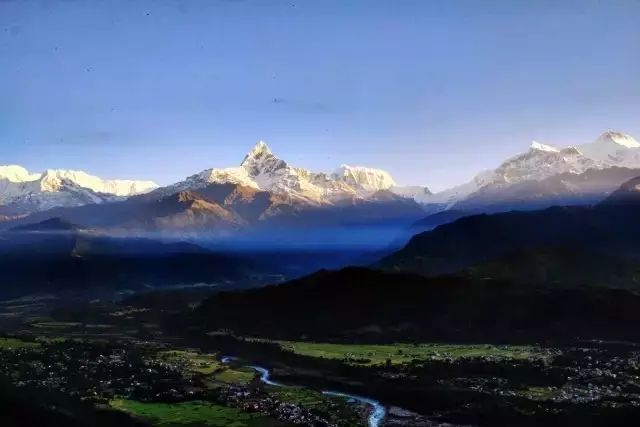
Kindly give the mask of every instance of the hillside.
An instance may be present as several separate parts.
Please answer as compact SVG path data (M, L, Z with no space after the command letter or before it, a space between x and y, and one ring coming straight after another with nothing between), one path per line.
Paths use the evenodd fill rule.
M138 289L177 285L240 283L265 272L263 268L246 258L209 251L193 244L179 242L167 243L143 238L117 238L100 235L58 219L54 219L38 224L20 227L0 234L0 268L3 278L0 294L4 298L38 292L55 293L68 291L85 292L102 290L111 293L124 289Z
M554 207L538 211L522 212L516 211L490 215L486 214L466 217L417 235L401 250L382 259L377 265L386 269L430 275L461 273L475 277L489 277L522 280L535 283L558 283L564 285L594 284L610 286L637 288L640 284L640 268L638 242L640 238L640 224L636 221L640 212L639 194L633 185L625 184L605 201L593 207Z

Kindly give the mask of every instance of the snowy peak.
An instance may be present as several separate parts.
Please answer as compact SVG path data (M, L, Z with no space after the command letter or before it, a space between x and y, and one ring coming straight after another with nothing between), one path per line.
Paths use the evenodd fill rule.
M0 179L5 179L12 182L16 183L35 180L39 178L40 174L33 174L23 167L18 165L8 165L4 166L0 166Z
M273 155L273 154L268 146L265 141L259 140L253 148L246 154L244 159L241 164L242 167L245 163L253 161L255 159L259 159L259 158Z
M620 132L608 131L604 133L593 142L579 146L579 150L586 156L594 160L601 162L605 165L610 166L617 166L635 168L640 167L640 144L631 136Z
M380 169L369 168L361 166L352 166L343 164L332 173L331 177L336 180L340 180L352 186L365 191L373 191L386 190L397 185L389 173Z
M157 187L157 184L151 181L121 180L105 180L82 171L58 169L48 169L39 178L41 185L43 191L58 191L62 183L71 183L78 186L95 192L124 197L145 193Z
M316 172L292 166L280 158L276 157L264 141L259 141L246 155L238 167L208 169L171 186L160 189L155 194L169 194L178 190L196 190L212 183L222 184L227 183L241 185L283 196L290 201L313 205L322 205L349 202L355 199L372 200L374 193L383 190L389 190L403 197L423 197L430 192L424 187L407 189L403 187L397 187L391 175L387 171L359 166L342 165L331 174Z
M631 136L623 133L609 130L601 135L593 144L615 144L627 148L636 148L640 147L640 143Z
M582 173L590 169L601 169L614 166L633 168L640 168L640 144L632 137L620 132L609 131L604 133L594 142L577 146L570 146L562 148L540 143L536 141L532 143L528 152L515 156L502 163L498 168L494 170L490 179L484 181L482 185L497 183L514 183L531 180L542 180L554 175L566 173Z
M519 154L506 160L495 169L478 174L473 180L467 183L428 197L426 202L451 206L457 202L465 199L477 191L489 186L506 188L513 184L530 181L541 181L554 176L564 174L581 174L589 170L601 170L613 167L633 169L640 169L640 143L631 136L621 132L607 131L598 137L595 141L577 146L560 147L533 141L528 151Z
M531 144L530 149L533 150L541 151L546 152L559 152L560 150L550 145L548 145L535 141L534 140Z
M67 207L95 203L100 203L120 197L125 197L150 191L158 186L154 182L148 181L120 180L105 180L81 171L57 169L49 169L42 173L31 173L21 166L14 165L0 166L0 205L11 205L11 211L22 214L63 206Z
M101 193L124 197L147 192L159 186L151 181L125 180L105 180L82 171L58 169L49 169L42 173L32 173L23 167L18 165L6 165L0 167L0 180L4 180L4 187L11 186L11 184L23 184L22 187L28 187L39 186L41 191L58 191L61 186L64 182L73 184L86 189Z
M288 167L287 163L273 155L273 154L268 146L264 141L260 140L246 155L240 165L240 167L245 169L250 176L256 176L264 174L272 173L279 169L284 169Z

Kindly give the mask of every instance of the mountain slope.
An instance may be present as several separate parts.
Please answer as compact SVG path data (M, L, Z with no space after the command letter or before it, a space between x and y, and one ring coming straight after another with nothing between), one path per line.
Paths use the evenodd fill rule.
M636 221L640 211L640 193L636 191L637 179L633 179L605 201L594 207L558 207L537 211L468 216L417 235L401 250L381 260L379 265L384 268L430 275L459 272L476 277L498 277L545 283L551 282L572 285L587 283L638 288L640 284L640 249L637 244L640 239L640 224Z
M92 204L68 208L62 207L35 213L27 217L4 223L5 226L17 226L40 222L52 218L58 218L89 228L117 232L137 232L165 230L170 231L180 230L185 231L193 230L208 231L214 233L236 230L244 226L247 222L231 208L234 203L226 203L218 197L206 197L217 194L230 194L235 191L252 193L255 191L238 186L226 185L224 189L214 188L218 185L212 185L199 190L203 193L192 191L182 191L159 198L153 193L132 197L126 200L115 201L98 205ZM239 205L246 205L246 199L235 199Z
M18 227L0 234L0 268L4 274L0 292L1 297L11 297L36 292L54 293L67 291L88 292L99 290L114 292L123 289L140 289L170 285L192 285L198 283L219 284L245 281L264 272L256 264L242 257L213 252L193 244L181 242L164 243L159 241L139 238L115 238L94 233L60 219L53 219L42 223Z

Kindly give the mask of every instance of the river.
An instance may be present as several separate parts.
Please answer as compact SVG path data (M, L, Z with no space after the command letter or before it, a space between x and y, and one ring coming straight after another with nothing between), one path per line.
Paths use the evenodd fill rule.
M357 395L350 394L342 392L327 390L323 390L322 393L326 395L341 397L346 399L351 402L357 402L371 407L371 411L368 418L368 427L379 427L385 418L387 412L385 406L378 401L374 399ZM280 387L288 387L285 385L271 380L270 371L264 367L253 365L248 366L260 374L261 381L269 385ZM220 360L224 363L229 363L237 358L230 356L225 356Z

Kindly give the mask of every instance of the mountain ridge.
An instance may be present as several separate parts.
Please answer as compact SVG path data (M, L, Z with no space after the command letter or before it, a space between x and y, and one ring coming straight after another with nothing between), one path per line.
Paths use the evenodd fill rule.
M147 192L157 187L153 181L130 180L106 180L89 174L83 171L59 169L49 169L41 173L32 173L20 165L6 165L0 167L0 213L9 217L22 215L62 206L77 206L104 203Z
M347 203L355 199L365 200L380 190L388 190L401 197L406 197L405 187L398 187L389 173L380 169L358 166L342 165L329 174L291 166L285 161L275 156L266 143L261 140L247 152L239 166L227 168L214 168L206 169L177 183L154 190L155 194L167 194L182 190L196 190L210 184L237 184L263 191L267 191L290 199L292 202L318 206ZM411 191L420 191L430 193L426 187L414 187Z
M558 205L585 205L599 202L623 183L635 175L640 175L640 143L630 136L621 132L607 131L592 142L580 145L554 146L535 141L534 140L527 151L508 158L494 169L481 172L468 182L443 191L422 197L420 200L430 214L448 210L466 211L470 214L481 212L499 212L514 209L537 209Z

